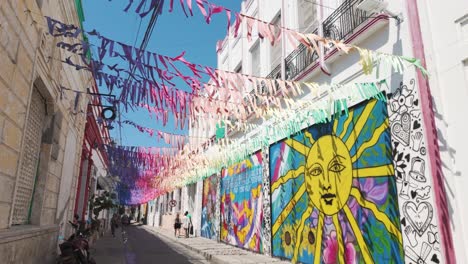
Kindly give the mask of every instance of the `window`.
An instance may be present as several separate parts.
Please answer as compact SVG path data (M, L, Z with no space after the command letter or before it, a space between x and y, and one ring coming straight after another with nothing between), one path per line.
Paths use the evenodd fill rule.
M259 42L258 42L251 48L250 52L251 60L251 74L254 76L260 76L260 55Z
M316 29L311 27L316 18L316 4L310 1L304 0L299 0L298 3L298 18L299 32L302 32L309 33Z
M24 224L28 224L32 205L32 201L39 164L39 160L42 132L46 116L46 101L38 91L36 87L34 87L31 99L29 114L26 123L25 135L23 149L24 156L22 157L21 164L19 168L20 172L18 177L16 194L14 198L14 207L12 223L13 225Z
M277 42L276 42L274 46L270 46L270 63L271 69L274 69L276 66L280 64L281 54L281 50L282 46L281 41ZM281 22L281 13L279 13L271 23L274 25L276 25L275 30L280 30Z
M242 63L238 63L240 64L235 68L234 72L238 73L242 73Z
M165 212L163 213L169 212L169 193L166 193L165 206Z
M225 70L228 68L227 61L227 55L226 55L224 56L223 56L221 60L221 64L220 69Z
M179 199L178 204L178 209L176 210L180 211L181 209L181 204L182 198L181 200L182 196L182 190L180 187L178 190L179 196L178 194Z

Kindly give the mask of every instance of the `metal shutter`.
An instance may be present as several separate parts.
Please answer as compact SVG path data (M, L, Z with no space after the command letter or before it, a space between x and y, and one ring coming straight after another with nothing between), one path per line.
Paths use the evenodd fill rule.
M28 218L34 187L37 171L40 151L42 132L46 114L45 101L35 87L33 90L28 118L26 123L25 136L23 151L24 152L20 167L20 171L17 190L15 196L13 217L12 224L28 224Z

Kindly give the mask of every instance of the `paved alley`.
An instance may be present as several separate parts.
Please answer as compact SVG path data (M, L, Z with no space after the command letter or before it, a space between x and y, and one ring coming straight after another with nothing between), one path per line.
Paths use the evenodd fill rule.
M118 230L114 239L111 235L110 232L98 240L91 250L91 254L95 259L98 264L128 264L161 263L169 263L173 264L192 263L200 264L205 263L209 263L203 256L165 238L161 238L139 226L124 227L127 232L128 241L124 243L120 227Z

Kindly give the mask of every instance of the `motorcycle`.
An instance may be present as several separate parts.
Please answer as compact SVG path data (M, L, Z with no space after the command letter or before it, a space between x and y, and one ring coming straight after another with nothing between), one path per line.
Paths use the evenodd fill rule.
M74 234L71 235L66 241L59 245L60 251L61 253L58 260L58 264L96 264L95 260L90 256L89 251L89 244L85 234L87 232L81 232L78 224L73 223L69 221L75 230Z

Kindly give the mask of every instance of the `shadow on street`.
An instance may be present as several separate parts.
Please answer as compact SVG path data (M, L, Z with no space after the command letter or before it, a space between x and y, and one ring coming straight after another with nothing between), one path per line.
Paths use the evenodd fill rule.
M124 229L126 231L128 240L125 244L122 234L122 228L117 229L115 239L109 232L99 239L93 247L92 254L98 264L108 264L121 263L130 264L153 263L195 263L188 257L177 252L168 244L153 234L138 226L125 226Z

